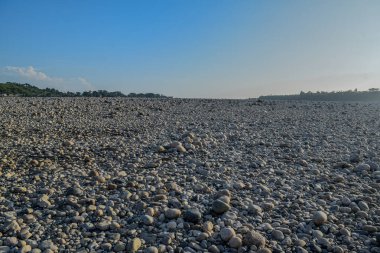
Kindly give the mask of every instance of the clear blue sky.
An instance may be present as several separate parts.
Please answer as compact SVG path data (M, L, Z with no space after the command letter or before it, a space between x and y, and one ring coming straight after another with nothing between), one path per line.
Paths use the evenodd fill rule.
M78 1L30 1L0 0L0 82L7 81L27 82L42 87L53 87L62 90L78 91L93 89L119 90L125 93L134 92L154 92L180 97L246 98L267 94L296 93L300 91L363 89L380 86L380 1L352 0L316 0L312 1L298 0L282 1L200 0Z

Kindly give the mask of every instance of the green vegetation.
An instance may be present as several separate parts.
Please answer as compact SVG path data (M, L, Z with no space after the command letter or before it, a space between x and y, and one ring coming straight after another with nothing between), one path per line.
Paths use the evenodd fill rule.
M48 88L44 89L40 89L37 87L33 86L29 84L21 84L8 82L6 83L0 83L0 94L4 95L25 96L31 97L34 96L41 96L46 97L50 96L54 97L58 96L62 96L65 94L57 90Z
M0 83L0 96L10 96L33 97L120 97L143 98L168 98L165 96L160 94L150 93L131 93L126 95L119 91L115 91L111 92L104 90L93 91L75 92L62 92L55 89L49 88L41 89L35 86L28 84L22 84L10 82L5 83Z
M355 91L350 90L346 91L330 92L305 92L301 91L299 95L278 95L260 96L259 99L262 100L294 100L317 101L380 101L380 90L377 88L372 88L367 91L357 91L357 89L353 90Z

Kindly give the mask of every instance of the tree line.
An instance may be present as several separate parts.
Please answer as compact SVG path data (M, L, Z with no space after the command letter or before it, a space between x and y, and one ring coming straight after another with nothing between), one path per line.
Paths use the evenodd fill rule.
M380 90L377 88L371 88L366 91L358 91L357 89L353 90L343 91L338 91L326 92L322 91L314 92L308 91L310 92L305 92L301 91L300 94L290 95L276 95L260 96L259 99L262 100L294 100L317 101L380 101Z
M34 97L120 97L143 98L168 98L165 96L160 94L152 93L130 93L126 95L119 91L114 91L110 92L105 90L74 92L66 91L68 92L62 92L56 89L52 88L46 88L42 89L27 83L23 84L11 82L7 82L5 83L0 83L0 96L11 96Z

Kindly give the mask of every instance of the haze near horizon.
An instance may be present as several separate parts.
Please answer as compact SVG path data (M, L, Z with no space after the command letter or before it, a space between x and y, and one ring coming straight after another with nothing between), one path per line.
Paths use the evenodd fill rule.
M0 1L0 82L12 81L59 89L63 91L105 90L126 92L152 92L178 97L224 98L243 98L274 94L290 94L302 91L365 89L380 86L380 1L303 1L299 0L291 1L147 1L10 1Z

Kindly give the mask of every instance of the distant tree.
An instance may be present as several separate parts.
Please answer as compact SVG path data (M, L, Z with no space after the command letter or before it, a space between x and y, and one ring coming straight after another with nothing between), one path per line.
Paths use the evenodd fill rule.
M372 88L367 91L358 92L356 88L353 92L352 90L334 92L336 91L328 92L318 92L320 91L314 93L309 91L310 92L304 93L302 90L299 95L274 95L264 96L258 97L262 100L298 100L321 101L380 101L380 89L376 88Z
M16 83L10 82L0 83L0 95L11 95L29 97L90 97L131 97L154 98L166 98L166 96L160 94L150 93L138 93L140 94L132 93L126 95L119 91L114 91L110 92L105 90L90 91L78 92L69 92L71 91L63 92L59 91L53 88L49 88L41 89L35 86L33 86L27 83L23 84Z

